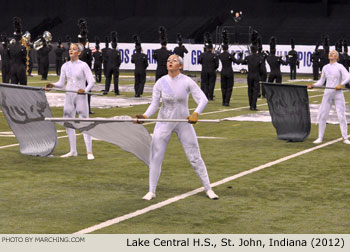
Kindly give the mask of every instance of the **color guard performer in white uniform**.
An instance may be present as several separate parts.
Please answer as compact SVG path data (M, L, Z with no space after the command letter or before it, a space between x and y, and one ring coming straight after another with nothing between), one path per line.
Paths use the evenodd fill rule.
M153 134L151 152L151 157L149 169L149 192L142 198L148 201L156 197L156 188L161 171L161 167L167 145L172 133L176 133L193 168L200 179L206 191L207 196L211 199L218 199L219 197L215 194L211 188L210 183L205 164L201 156L199 147L195 131L193 127L190 123L194 123L198 122L198 116L204 109L208 102L206 96L195 82L190 78L180 73L180 69L184 66L182 58L176 55L171 55L168 59L167 64L168 74L160 78L153 87L152 102L146 112L142 115L136 115L139 119L151 117L157 111L161 98L162 100L162 105L158 114L158 119L180 119L187 118L189 123L179 122L157 122ZM190 93L198 105L193 113L189 116L188 101Z
M64 113L63 117L74 118L78 112L79 118L89 118L89 113L87 97L84 93L90 91L94 85L94 80L90 67L84 62L79 60L79 56L84 49L83 45L76 43L71 43L69 51L69 55L71 60L63 64L61 71L59 82L47 84L46 88L47 92L51 87L63 88L66 81L67 81L67 90L77 91L77 93L66 93L66 96L64 106ZM70 147L70 152L60 157L68 157L77 156L75 129L65 128L69 139ZM83 133L85 143L87 151L87 160L93 160L94 158L92 151L92 141L91 136ZM88 84L86 87L86 80Z
M338 52L335 49L329 52L329 56L330 63L323 67L321 77L316 83L308 85L308 88L317 87L321 87L326 80L326 88L332 88L330 89L325 89L324 94L320 108L319 107L318 118L319 128L318 137L313 143L317 144L322 143L327 121L329 114L331 108L334 101L337 114L340 125L341 133L345 144L350 144L350 142L347 137L347 122L345 114L345 101L342 89L340 88L350 81L350 76L348 72L343 65L337 63L339 56Z

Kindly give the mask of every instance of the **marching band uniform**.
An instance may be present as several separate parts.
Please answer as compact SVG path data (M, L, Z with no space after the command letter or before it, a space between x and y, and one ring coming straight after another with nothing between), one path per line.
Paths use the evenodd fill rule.
M161 44L161 48L154 51L152 55L153 59L155 59L157 62L156 75L156 81L162 77L162 76L167 75L168 71L167 70L167 66L166 66L168 58L172 53L171 51L167 50L166 46L167 44L167 37L166 30L165 28L161 26L159 29L160 40Z
M198 63L202 65L201 78L201 88L202 90L210 101L214 100L214 93L216 78L216 70L219 66L219 60L218 58L212 51L213 48L212 41L210 34L208 32L204 34L205 52L200 55L198 59Z
M135 64L135 69L134 73L135 79L135 87L134 85L135 91L135 97L140 97L143 93L144 87L146 80L146 70L148 66L148 59L146 54L142 53L141 43L138 37L134 37L134 38L136 46L135 45L136 51L132 56L131 61L131 62Z
M63 64L64 58L63 60L63 55L66 50L61 43L62 42L59 42L57 47L54 52L55 52L56 58L56 73L58 77L60 74L61 68Z
M113 75L114 81L114 91L115 95L120 95L118 83L119 79L119 68L121 64L121 55L118 49L117 48L117 36L116 32L112 32L112 49L106 50L106 53L104 57L104 62L106 62L105 67L106 67L105 72L106 76L105 87L104 95L108 94L112 77Z

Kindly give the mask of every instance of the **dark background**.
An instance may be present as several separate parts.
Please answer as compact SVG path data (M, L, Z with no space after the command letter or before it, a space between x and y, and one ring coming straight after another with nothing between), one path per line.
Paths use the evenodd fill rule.
M267 0L263 1L235 0L178 0L174 1L160 0L67 0L52 1L34 0L27 1L1 0L0 17L0 32L6 32L10 37L13 32L12 17L17 16L22 19L23 31L30 31L33 40L47 29L52 33L54 41L61 40L66 42L66 36L70 35L75 42L79 31L77 24L79 18L86 18L88 22L89 40L94 42L96 35L102 40L112 31L118 31L118 42L132 42L132 35L136 33L140 36L142 42L158 42L158 28L161 24L168 29L168 42L176 42L176 34L181 33L185 42L196 43L203 43L203 32L211 32L215 44L216 27L230 26L234 25L230 10L243 10L243 18L239 25L241 30L245 31L249 26L258 31L262 35L263 43L267 43L272 35L277 37L277 44L290 44L290 38L294 38L296 44L312 45L321 40L321 35L329 35L331 44L342 38L348 39L350 30L350 3L346 0Z

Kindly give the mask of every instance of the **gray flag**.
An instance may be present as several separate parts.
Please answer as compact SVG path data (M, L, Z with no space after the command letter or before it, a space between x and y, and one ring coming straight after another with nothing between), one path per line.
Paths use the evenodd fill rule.
M91 122L70 122L57 122L64 127L76 129L93 137L116 145L128 152L132 153L141 160L149 167L151 146L152 137L144 126L139 124L135 124L131 122L97 122L99 121ZM117 116L110 119L131 119L131 116Z
M46 156L52 153L57 143L57 132L55 123L48 121L44 121L45 117L53 117L43 89L38 87L30 87L13 84L0 84L0 102L2 110L11 129L15 135L20 145L20 152L23 154L37 156Z

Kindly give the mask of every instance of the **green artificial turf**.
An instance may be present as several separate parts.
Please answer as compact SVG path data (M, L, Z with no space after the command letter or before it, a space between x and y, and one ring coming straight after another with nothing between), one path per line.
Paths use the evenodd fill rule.
M132 212L201 187L201 183L193 171L175 134L171 138L164 160L157 190L157 198L150 202L140 199L148 190L148 167L134 156L111 144L100 141L93 141L94 161L87 161L83 136L77 136L78 157L65 159L58 157L68 151L69 147L65 132L60 132L58 144L54 152L54 157L33 157L20 154L18 146L0 149L0 233L71 233ZM350 233L350 174L349 155L350 147L339 142L280 163L213 188L220 197L218 201L211 201L202 192L158 209L114 225L96 231L96 233L230 233ZM226 121L218 124L200 123L194 126L198 136L218 137L214 139L199 138L199 143L202 155L207 167L211 183L315 146L312 141L317 138L317 125L312 125L311 134L304 142L291 143L276 139L276 132L271 123ZM220 82L216 82L216 100L208 104L201 119L219 119L252 113L248 108L247 89L245 83L236 83L233 93L230 107L221 107ZM120 115L128 115L133 116L144 112L148 105L139 105L124 108L94 109L94 117L110 117ZM341 137L338 125L327 125L324 142L330 141ZM37 77L28 79L30 86L42 86L51 81L57 81L57 76L49 76L48 82L43 82ZM321 102L323 90L314 90L309 92L310 104ZM16 138L0 137L0 147L17 143ZM10 131L4 116L0 112L0 131ZM259 110L267 110L266 99L259 99ZM52 108L53 116L62 117L62 108ZM132 84L132 79L120 79L120 85ZM145 124L146 128L152 133L154 124ZM122 92L124 97L133 97L133 93ZM189 108L195 108L195 103L191 98ZM244 74L236 74L235 78L245 78ZM346 101L350 101L349 93L345 92ZM301 75L297 78L310 78L310 75ZM129 71L120 75L132 75ZM65 129L57 125L58 130ZM152 93L145 93L146 97Z

